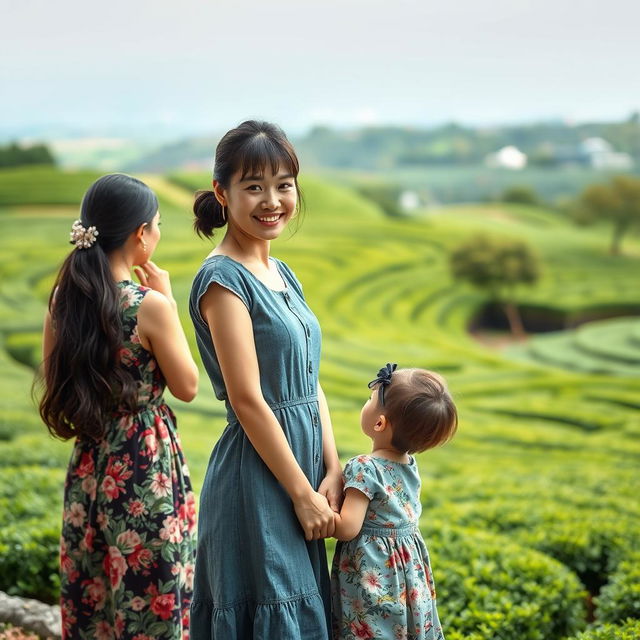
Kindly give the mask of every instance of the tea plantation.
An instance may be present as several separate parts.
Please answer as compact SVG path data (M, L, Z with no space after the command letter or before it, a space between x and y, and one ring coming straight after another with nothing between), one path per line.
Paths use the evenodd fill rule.
M346 188L307 175L301 180L308 208L298 231L275 242L271 250L295 270L324 331L321 381L328 396L340 455L343 459L368 450L369 442L360 432L358 418L368 382L385 362L436 369L446 376L459 407L461 428L450 445L417 456L423 480L421 525L434 567L440 613L448 640L627 640L640 637L640 513L638 471L640 460L640 318L632 316L640 306L640 240L631 236L625 243L625 256L608 256L608 228L578 229L558 214L534 207L495 205L449 207L403 219L387 219L377 207ZM55 270L71 246L66 243L82 192L94 177L90 173L62 174L50 169L0 171L0 589L55 601L57 590L57 554L62 488L70 444L52 440L41 425L30 396L33 373L38 363L42 319ZM536 289L519 291L519 303L569 317L578 314L601 317L613 309L620 317L585 325L576 330L542 335L497 351L474 339L466 329L486 302L481 294L451 281L447 263L448 250L478 231L526 239L540 255L545 272ZM160 196L164 235L154 259L171 272L174 290L194 353L195 346L186 305L192 276L210 248L191 231L190 206L194 189L208 187L207 175L184 174L145 178ZM203 373L199 396L191 405L173 401L196 489L200 487L210 451L224 424L223 411Z

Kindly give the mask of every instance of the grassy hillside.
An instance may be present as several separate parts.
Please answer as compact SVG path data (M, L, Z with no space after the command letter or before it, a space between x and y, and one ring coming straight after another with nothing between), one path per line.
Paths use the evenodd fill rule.
M640 378L635 374L640 327L637 318L597 325L554 338L566 342L547 347L553 358L539 356L546 336L502 353L483 346L468 335L467 326L484 301L480 294L451 282L447 266L447 250L478 230L527 239L544 258L544 277L536 290L520 292L520 302L569 313L638 304L640 243L630 238L623 258L607 256L608 236L600 229L577 229L546 210L512 206L458 206L410 219L392 220L348 190L306 175L302 183L308 208L300 230L273 243L273 254L287 261L302 281L309 304L319 317L324 336L321 381L328 396L340 453L343 458L368 450L369 443L359 430L358 415L367 393L366 384L384 362L433 368L446 375L460 409L460 431L451 445L418 456L423 482L421 526L432 555L441 613L450 640L530 640L572 637L594 614L612 623L639 612L625 608L615 590L603 591L602 602L591 600L611 579L626 584L640 525L637 472L640 455ZM11 514L0 528L0 588L10 587L16 560L35 568L20 590L45 595L55 593L55 549L63 473L71 445L50 440L40 425L28 396L45 303L57 265L68 250L68 231L77 214L76 201L89 180L39 173L32 177L56 186L55 206L45 206L25 192L23 205L15 195L3 200L2 190L16 195L29 176L0 174L0 202L12 203L0 206L0 469L6 489L0 508ZM192 276L210 247L191 232L191 190L209 185L207 174L147 178L160 197L164 235L155 258L172 273L175 294L194 350L186 303ZM203 375L200 394L191 405L173 401L196 488L200 487L211 447L224 426L223 412ZM583 366L590 357L607 366ZM34 561L33 548L44 549Z

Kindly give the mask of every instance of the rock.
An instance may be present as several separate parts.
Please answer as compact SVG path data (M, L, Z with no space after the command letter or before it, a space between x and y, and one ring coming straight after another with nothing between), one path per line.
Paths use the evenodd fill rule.
M30 632L35 633L42 637L57 640L61 638L61 619L59 606L51 606L36 600L10 596L0 590L0 621L9 623Z

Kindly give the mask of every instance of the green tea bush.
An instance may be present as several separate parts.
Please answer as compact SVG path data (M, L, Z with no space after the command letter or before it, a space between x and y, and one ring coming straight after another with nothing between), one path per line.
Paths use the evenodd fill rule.
M628 618L640 618L640 552L635 552L619 564L617 568L611 575L608 583L603 587L595 601L597 606L596 616L599 621L608 622L616 622Z
M638 640L640 637L640 620L635 620L631 619L619 625L609 624L591 629L580 634L570 640Z
M432 552L439 610L447 638L451 640L486 640L490 638L505 640L545 640L565 637L578 631L584 626L585 604L586 595L575 575L556 561L541 554L516 545L503 537L473 529L442 527L428 523L426 541Z
M0 527L0 589L10 594L34 598L47 602L54 602L58 599L60 585L58 569L60 526L42 519L19 522Z
M533 529L520 531L515 538L523 546L534 548L554 558L572 569L580 578L582 582L591 593L596 593L609 580L609 575L631 551L632 545L636 544L633 533L638 524L623 518L610 521L595 519L591 521L578 519L544 525Z

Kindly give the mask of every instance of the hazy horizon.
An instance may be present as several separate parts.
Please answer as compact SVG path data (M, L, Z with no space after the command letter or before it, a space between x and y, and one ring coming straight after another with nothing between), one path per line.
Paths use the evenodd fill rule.
M276 121L292 135L301 135L314 125L348 128L364 125L435 126L448 121L474 126L561 120L574 122L619 121L640 108L640 79L635 69L640 52L636 31L640 6L627 0L611 0L605 8L594 0L539 1L533 6L526 0L494 0L490 7L466 0L447 6L409 0L396 0L393 6L378 0L327 0L319 6L285 1L273 4L247 0L241 5L193 0L176 3L114 0L106 7L70 0L52 4L41 0L2 0L4 24L0 78L4 98L0 104L0 135L5 139L45 130L125 137L156 137L168 140L191 135L217 135L250 116Z

